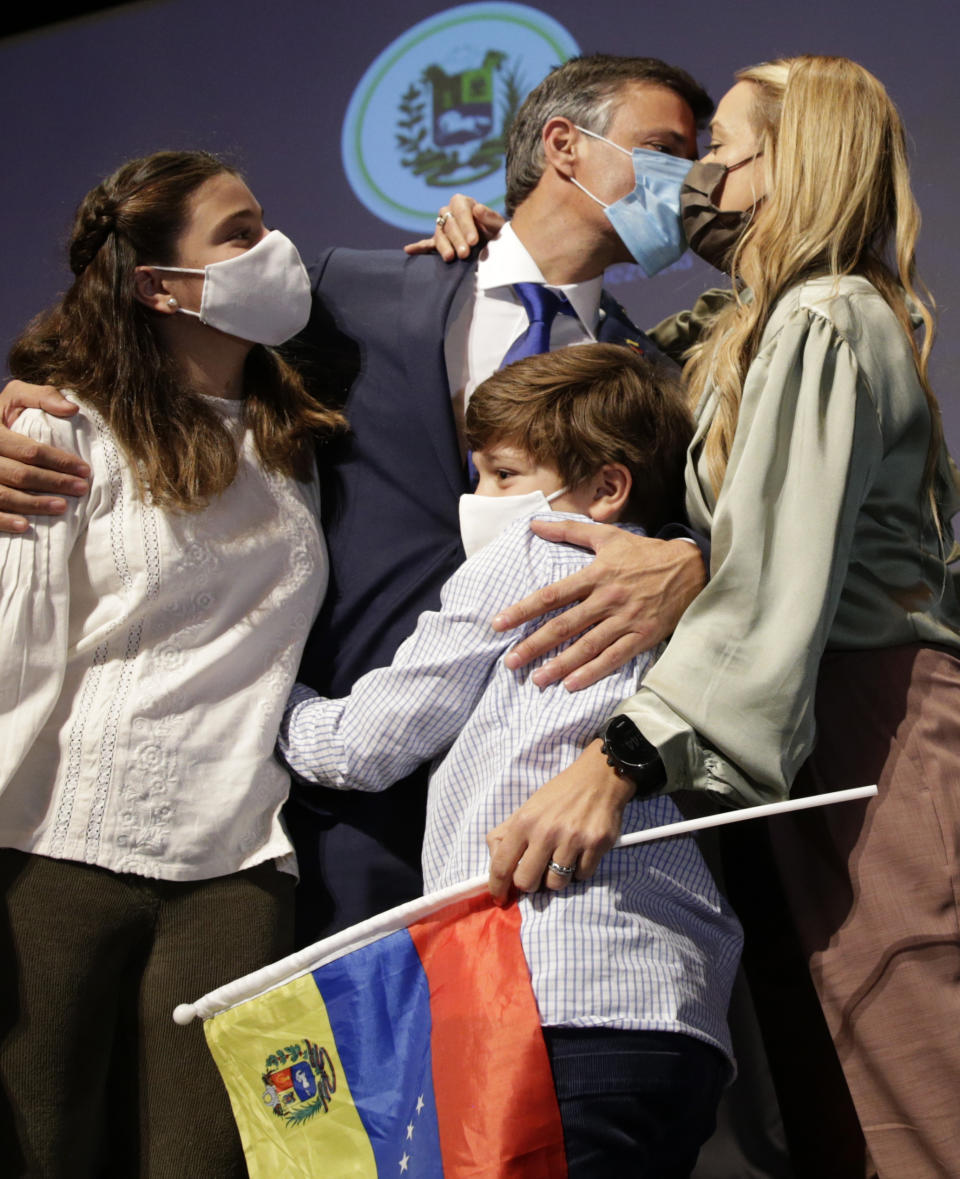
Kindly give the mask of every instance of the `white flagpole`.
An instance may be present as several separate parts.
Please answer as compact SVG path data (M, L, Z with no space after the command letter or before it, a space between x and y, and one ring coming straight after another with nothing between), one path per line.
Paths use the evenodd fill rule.
M870 797L877 794L877 785L871 785L770 804L759 805L647 829L623 836L613 847L620 848L662 838L676 836L751 819L766 817Z
M481 894L486 888L488 877L486 873L445 889L413 900L300 950L281 960L224 985L193 1002L178 1005L173 1014L174 1021L183 1025L198 1017L205 1019L248 1000L336 959L353 950L426 917L446 905ZM651 828L625 835L613 847L620 848L663 838L679 836L714 827L870 797L877 793L877 785L873 785L781 802L755 806Z

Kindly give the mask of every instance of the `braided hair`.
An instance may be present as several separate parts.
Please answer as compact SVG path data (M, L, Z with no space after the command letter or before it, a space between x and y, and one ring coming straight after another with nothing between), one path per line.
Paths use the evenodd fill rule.
M118 202L109 196L102 183L88 195L78 212L69 251L69 264L74 275L79 277L90 264L111 233L115 232Z
M157 313L135 298L136 266L176 264L178 240L191 215L191 200L206 181L233 169L215 156L201 151L163 151L128 162L86 194L75 215L68 258L74 281L58 304L31 324L10 351L10 372L19 379L69 388L103 414L155 503L184 510L198 510L229 486L239 466L236 443L213 408L187 381L157 328ZM313 471L312 438L341 429L344 419L311 398L297 373L273 351L255 344L246 362L244 414L264 466L281 473L307 479Z

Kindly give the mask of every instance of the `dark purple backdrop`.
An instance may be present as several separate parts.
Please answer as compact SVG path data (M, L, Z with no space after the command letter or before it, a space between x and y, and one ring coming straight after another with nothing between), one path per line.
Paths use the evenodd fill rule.
M0 339L5 350L25 319L45 305L66 282L63 245L72 210L80 196L122 159L166 146L200 146L232 154L244 169L271 222L289 232L307 258L326 243L395 246L412 236L379 221L356 201L342 172L339 135L350 94L373 59L409 26L450 6L419 0L283 0L269 4L247 0L150 0L132 6L0 42L4 125L1 185L7 229L0 303ZM671 0L667 3L604 4L551 0L534 6L560 20L585 52L598 50L655 55L685 66L719 98L734 67L800 51L854 56L884 80L902 111L912 138L915 184L925 220L919 263L940 305L940 332L933 374L954 453L960 452L960 409L954 387L960 352L960 235L957 230L956 112L960 110L959 17L953 0L815 0L789 5L769 0ZM713 274L699 261L686 270L618 286L616 292L641 325L689 303Z

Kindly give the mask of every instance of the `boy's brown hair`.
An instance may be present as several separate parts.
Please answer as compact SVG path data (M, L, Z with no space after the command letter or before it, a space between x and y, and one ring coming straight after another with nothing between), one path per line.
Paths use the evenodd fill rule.
M694 426L679 380L629 347L592 342L530 357L502 369L477 386L466 411L466 437L470 450L484 450L496 444L510 445L530 455L538 464L554 468L567 486L575 487L609 463L622 463L631 473L633 484L623 518L641 524L651 535L668 523L684 519L684 465Z

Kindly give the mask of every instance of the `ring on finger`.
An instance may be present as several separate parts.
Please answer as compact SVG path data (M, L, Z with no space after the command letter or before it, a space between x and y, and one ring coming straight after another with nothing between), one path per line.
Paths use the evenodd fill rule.
M561 865L551 859L548 864L548 870L562 877L568 878L572 876L576 869L576 865L566 866Z
M441 212L436 218L436 225L442 229L449 218L451 214L448 212Z

